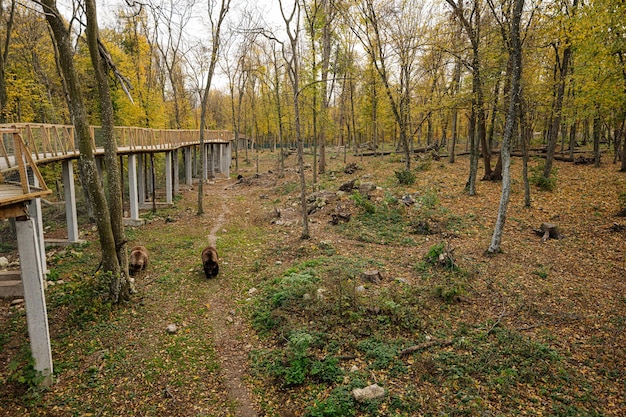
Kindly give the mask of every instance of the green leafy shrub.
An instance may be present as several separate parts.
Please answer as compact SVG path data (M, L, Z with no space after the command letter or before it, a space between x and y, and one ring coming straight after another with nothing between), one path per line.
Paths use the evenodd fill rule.
M320 361L315 361L311 364L310 375L315 379L321 382L326 383L335 383L340 382L344 374L343 370L339 366L339 360L334 357L330 357Z
M29 395L37 394L44 379L42 373L34 369L35 362L28 347L24 346L20 350L19 354L10 360L7 367L8 375L7 382L21 386L25 388Z
M531 175L529 181L541 190L546 191L552 191L556 188L557 180L558 168L552 168L550 176L547 178L543 176L544 164L540 164L530 168Z
M284 277L275 279L264 291L264 296L260 297L253 308L252 315L252 323L254 328L258 331L262 333L278 328L284 322L278 309L290 306L303 300L305 294L312 293L315 289L315 285L319 280L311 269L300 271L296 268L290 268Z
M439 260L439 256L443 254L445 250L445 245L444 241L434 245L430 247L427 253L424 257L424 260L429 264L434 266L438 264Z
M454 280L446 279L442 284L435 286L435 295L439 298L446 303L452 303L459 300L459 297L463 296L466 292L464 284L458 280Z
M304 416L307 417L334 417L341 416L350 417L356 415L356 405L354 400L348 387L342 386L334 389L328 397L321 401L316 401L313 405L308 407Z
M399 349L397 345L387 343L383 341L372 337L362 341L358 346L359 350L363 351L367 360L371 361L369 366L373 369L379 370L388 368L393 362L397 360Z
M398 171L394 171L394 173L400 185L411 185L415 183L416 178L415 173L409 170L400 170Z
M330 357L317 361L309 352L310 347L315 343L315 337L306 331L296 330L291 333L285 348L261 353L252 361L257 367L276 379L285 387L304 385L308 377L323 383L337 383L343 376L343 372L338 365L338 358Z
M365 242L375 242L381 244L390 244L395 243L410 246L416 244L412 239L408 237L406 232L408 221L404 214L405 206L396 204L394 205L383 203L377 205L368 200L364 199L356 192L353 197L358 207L363 207L364 211L354 216L350 222L339 225L340 230L345 233L348 237Z
M373 214L376 210L376 206L365 196L363 196L359 191L354 191L351 197L355 203L357 207L363 209L366 213Z

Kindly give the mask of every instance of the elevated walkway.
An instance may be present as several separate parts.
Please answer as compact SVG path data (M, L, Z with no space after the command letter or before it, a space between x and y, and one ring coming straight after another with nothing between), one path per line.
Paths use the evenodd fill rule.
M24 295L31 347L36 369L44 376L44 386L52 383L53 371L45 296L45 282L46 266L45 245L52 242L44 241L41 198L51 193L39 172L38 165L62 163L61 178L67 223L67 241L54 242L59 244L80 242L78 229L73 162L80 157L73 126L32 124L0 125L0 220L15 219L21 271L0 272L0 296L14 298ZM135 226L144 223L139 216L139 209L147 205L173 204L173 194L179 193L179 174L184 172L184 181L191 187L194 175L204 180L212 178L218 173L229 177L232 154L232 142L235 136L231 131L204 131L204 146L200 146L200 132L196 130L168 130L115 127L115 138L122 168L127 171L128 193L126 200L130 205L129 216L124 223ZM157 176L154 159L156 153L164 153L164 168L158 174L165 184L165 202L155 202ZM90 127L91 138L93 142L98 170L102 170L104 151L101 128ZM150 203L147 198L151 193L154 198ZM198 172L198 166L204 167L203 172Z

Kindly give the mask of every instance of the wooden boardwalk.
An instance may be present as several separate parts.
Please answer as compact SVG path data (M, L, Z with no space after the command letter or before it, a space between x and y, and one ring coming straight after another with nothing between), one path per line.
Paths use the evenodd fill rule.
M0 131L5 129L18 130L34 162L39 165L69 159L76 159L80 155L74 132L74 127L70 125L38 124L0 124ZM117 153L123 155L171 151L199 145L200 130L151 129L132 127L115 127L114 134L117 146ZM13 170L17 167L14 150L5 136L0 142L0 173ZM235 135L231 131L219 130L205 130L205 145L218 144L227 144L234 140ZM104 155L104 151L101 128L93 125L90 129L91 138L96 157Z
M73 160L80 156L72 125L15 124L11 125L0 125L0 219L15 218L15 223L20 261L20 274L0 274L0 296L15 297L24 294L32 355L34 359L34 368L44 376L43 385L50 385L53 380L53 367L45 295L46 256L41 205L41 197L50 193L38 169L38 165L61 161L69 243L79 241L74 184ZM163 151L165 164L166 203L171 203L179 182L179 150L184 150L183 156L185 179L190 186L192 182L192 159L202 158L204 171L200 173L203 179L207 178L209 165L212 176L217 171L229 176L232 153L231 143L236 135L228 131L205 131L204 147L195 153L195 149L200 143L200 130L164 130L123 127L116 127L114 133L118 155L126 155L130 211L130 222L140 225L139 206L146 201L146 183L155 189L154 168L150 177L142 168L144 155ZM101 127L90 127L93 148L96 156L104 156Z

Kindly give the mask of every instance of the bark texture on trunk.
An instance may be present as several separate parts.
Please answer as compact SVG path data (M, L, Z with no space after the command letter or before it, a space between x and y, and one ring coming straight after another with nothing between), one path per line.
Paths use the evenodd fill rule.
M487 252L492 254L500 251L500 246L504 229L511 189L510 166L510 149L513 136L516 129L516 124L520 102L520 97L522 66L522 47L520 37L520 23L524 0L514 0L514 11L510 26L510 51L509 58L512 70L509 76L510 93L503 140L501 149L502 167L502 191L497 218L491 242Z
M114 135L114 115L109 85L109 69L108 54L99 39L96 5L94 0L85 0L87 21L86 32L88 45L92 63L96 76L100 100L102 132L104 140L105 154L105 164L107 179L107 188L108 204L111 226L115 242L115 253L107 253L103 252L103 256L116 256L118 263L117 271L112 271L109 297L115 302L128 300L134 289L129 277L127 247L123 219L123 210L121 177L117 154L117 148Z
M105 272L119 273L119 264L116 254L115 241L111 225L109 211L105 195L101 185L96 166L94 151L90 135L87 115L82 93L74 66L73 55L69 31L63 18L57 8L55 0L43 0L42 4L44 8L46 19L51 29L59 54L59 62L67 85L70 98L70 109L74 123L76 137L78 141L80 154L79 163L83 172L86 186L94 212L94 217L98 231L101 248L103 252L102 266Z

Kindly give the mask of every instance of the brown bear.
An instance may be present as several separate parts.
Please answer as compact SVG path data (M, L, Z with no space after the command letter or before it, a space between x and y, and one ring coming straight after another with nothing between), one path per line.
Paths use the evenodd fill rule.
M207 246L203 251L201 255L203 267L204 272L207 279L217 276L219 272L219 267L218 262L219 260L217 251L214 246Z
M147 249L143 246L136 246L131 249L129 260L129 271L131 275L136 275L139 271L147 269L148 264L148 253Z

